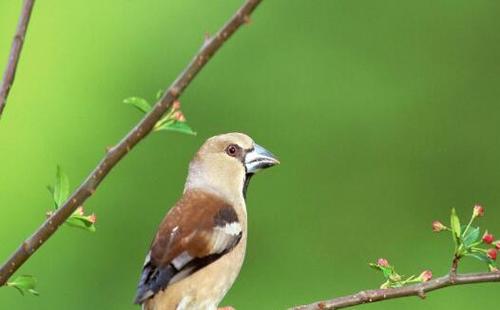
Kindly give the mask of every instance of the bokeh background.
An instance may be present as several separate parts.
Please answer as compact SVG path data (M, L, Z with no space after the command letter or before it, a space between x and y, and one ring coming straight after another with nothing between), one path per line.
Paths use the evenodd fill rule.
M265 0L253 16L251 24L239 31L206 67L181 99L189 123L199 134L195 137L165 132L156 133L147 138L114 169L85 207L98 216L97 233L64 227L17 273L36 275L41 296L21 296L12 288L0 288L0 309L137 309L132 302L144 255L160 220L182 191L189 159L208 136L230 131L243 131L279 156L283 164L254 177L248 197L250 234L247 259L239 278L223 303L241 309L277 309L379 286L383 278L366 264L386 256L404 275L430 268L438 276L448 271L453 246L449 236L432 234L430 224L433 219L447 220L452 206L465 218L476 201L485 205L487 215L480 225L500 234L500 103L500 1L426 0L415 1L327 0ZM60 1L49 0L36 2L14 87L0 124L0 260L4 260L43 220L52 203L45 185L53 183L58 163L68 174L73 188L82 181L104 154L105 147L114 144L140 119L141 114L121 101L128 96L140 96L152 100L156 92L170 84L202 44L205 32L214 33L243 1L157 0ZM462 309L498 307L498 285L486 284L435 291L425 301L409 298L359 307L366 309ZM4 67L21 7L21 1L0 1L0 64ZM461 271L485 271L482 263L464 260Z

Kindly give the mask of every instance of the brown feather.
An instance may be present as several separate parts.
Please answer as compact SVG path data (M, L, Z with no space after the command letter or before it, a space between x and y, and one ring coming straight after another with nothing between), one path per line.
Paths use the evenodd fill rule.
M217 216L220 211L228 208L232 209L231 205L213 194L204 191L196 190L191 190L186 192L173 208L170 210L161 223L158 231L151 247L151 260L153 264L159 267L165 266L171 263L173 259L185 251L192 257L203 257L212 254L213 247L212 236L217 225Z

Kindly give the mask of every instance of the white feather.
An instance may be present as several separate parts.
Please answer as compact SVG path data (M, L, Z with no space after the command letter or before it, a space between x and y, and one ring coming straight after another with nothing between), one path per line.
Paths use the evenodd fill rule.
M192 260L192 256L187 253L189 252L184 251L174 259L172 261L173 266L179 270L185 266L188 262Z

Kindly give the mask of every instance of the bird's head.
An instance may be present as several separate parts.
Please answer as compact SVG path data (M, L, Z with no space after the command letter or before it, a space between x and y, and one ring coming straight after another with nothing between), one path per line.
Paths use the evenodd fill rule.
M193 159L190 164L188 179L186 184L186 188L201 188L215 191L231 199L231 196L244 194L250 178L253 174L263 169L279 164L278 160L273 154L257 144L247 135L240 133L228 133L209 138L202 146Z

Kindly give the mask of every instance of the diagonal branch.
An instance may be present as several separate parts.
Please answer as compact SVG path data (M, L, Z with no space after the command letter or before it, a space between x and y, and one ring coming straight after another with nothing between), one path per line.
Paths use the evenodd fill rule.
M5 284L15 271L65 222L67 218L93 194L101 182L117 163L133 148L150 133L156 123L164 114L181 94L210 59L222 46L241 26L249 21L249 17L262 0L247 0L221 29L212 37L206 39L204 44L189 64L173 83L153 108L117 145L109 149L104 157L81 185L75 190L64 204L37 229L31 237L24 241L0 269L0 286Z
M355 294L336 298L334 299L317 302L311 304L294 307L289 310L329 310L345 308L357 305L398 298L413 296L417 296L421 298L425 298L425 294L432 291L455 285L459 285L488 282L500 282L500 272L486 272L482 273L476 273L448 275L426 282L404 287L396 288L370 290L362 291Z
M19 20L17 28L13 41L6 69L5 70L1 86L0 87L0 117L6 104L7 98L12 87L14 80L16 71L27 30L33 7L35 0L25 0L23 4L22 11Z

